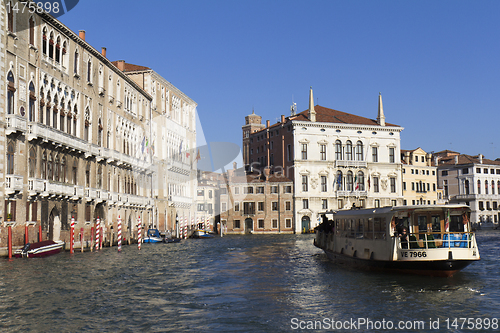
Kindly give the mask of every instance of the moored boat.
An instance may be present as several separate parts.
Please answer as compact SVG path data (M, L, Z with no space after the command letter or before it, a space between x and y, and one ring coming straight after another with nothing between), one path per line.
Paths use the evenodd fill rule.
M43 257L59 253L64 245L64 241L57 241L47 240L43 241L34 243L28 243L21 249L14 251L14 256L19 258L22 257Z
M314 244L323 250L331 260L359 268L435 276L451 276L471 263L480 259L476 238L470 224L470 210L468 206L462 205L427 205L423 206L407 206L343 210L326 213L323 217L323 222L317 227ZM331 213L332 219L327 218Z
M160 243L164 242L164 238L163 237L162 238L158 229L148 229L147 233L143 241L145 243Z

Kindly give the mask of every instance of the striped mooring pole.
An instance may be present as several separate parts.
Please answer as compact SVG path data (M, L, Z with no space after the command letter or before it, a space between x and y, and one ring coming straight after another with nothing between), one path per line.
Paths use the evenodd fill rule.
M142 225L140 215L138 218L138 249L141 250L142 236Z
M74 242L75 234L74 236L75 221L73 215L71 219L70 240L70 253L73 254L74 252Z
M96 245L95 247L96 251L99 250L100 240L100 220L101 219L97 218L96 225Z
M118 217L117 226L118 248L118 252L121 252L122 242L121 225L121 220L120 216Z

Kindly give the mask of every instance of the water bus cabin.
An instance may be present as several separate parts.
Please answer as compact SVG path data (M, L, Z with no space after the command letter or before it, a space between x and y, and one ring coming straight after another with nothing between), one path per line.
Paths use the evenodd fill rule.
M462 205L426 205L424 206L403 206L333 211L323 214L323 221L316 229L315 245L323 250L331 260L360 268L425 275L449 277L473 262L480 259L476 238L470 223L470 210L468 206ZM334 217L329 220L329 214Z

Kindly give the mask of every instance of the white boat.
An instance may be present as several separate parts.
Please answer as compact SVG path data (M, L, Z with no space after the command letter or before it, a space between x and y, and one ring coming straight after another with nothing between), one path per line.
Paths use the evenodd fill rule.
M323 250L331 260L359 268L436 276L451 276L471 263L480 259L476 238L470 224L470 210L468 206L462 205L428 205L424 206L406 206L344 210L324 213L323 221L316 229L315 245Z
M47 240L42 242L30 243L26 244L22 249L17 250L13 253L15 257L43 257L55 254L60 252L64 245L64 241L57 241Z

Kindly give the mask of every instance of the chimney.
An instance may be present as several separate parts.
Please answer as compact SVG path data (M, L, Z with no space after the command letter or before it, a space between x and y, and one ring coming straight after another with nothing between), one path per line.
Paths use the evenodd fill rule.
M459 164L458 163L459 156L457 155L455 155L454 160L455 165Z
M270 126L270 120L266 120L266 127L269 128Z
M410 152L406 151L408 152L405 152L405 156L404 156L406 164L409 165L410 163Z
M380 91L379 93L379 99L378 110L377 123L382 126L385 126L385 117L383 109L382 98Z
M236 170L237 168L237 162L233 162L233 169Z
M117 67L120 71L124 71L125 69L125 61L123 60L119 60L115 63L118 65L116 65Z
M479 154L478 158L479 156L479 163L482 164L483 164L483 155L481 154Z
M102 47L101 55L102 54L106 59L106 51L107 51L106 47Z
M267 181L268 181L270 174L270 167L265 167L264 169L264 173L266 180Z
M85 40L85 32L86 34L85 30L79 30L79 36L84 42Z
M283 115L281 115L281 123L284 123L285 121L285 116Z
M427 152L426 158L427 166L432 166L432 154L428 153Z

